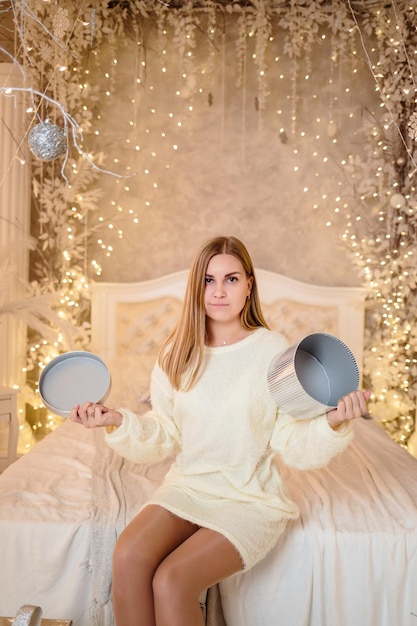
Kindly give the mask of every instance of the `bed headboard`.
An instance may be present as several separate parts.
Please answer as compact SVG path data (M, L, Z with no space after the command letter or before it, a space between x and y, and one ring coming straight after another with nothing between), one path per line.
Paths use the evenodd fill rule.
M132 283L120 283L98 282L92 284L92 350L109 364L116 386L113 391L118 402L128 388L122 379L130 375L125 372L134 369L135 380L144 379L138 387L148 385L149 370L153 363L159 347L177 320L188 277L188 269L148 281ZM312 332L327 332L337 336L349 346L356 358L360 369L362 364L365 290L361 288L317 286L304 283L267 270L257 269L256 274L264 314L270 327L282 332L292 344Z
M160 344L177 319L186 285L189 270L185 270L147 281L128 283L97 282L92 284L92 350L105 360L127 351L143 353ZM292 344L310 332L328 332L334 334L347 344L361 365L363 346L365 289L353 287L333 287L308 284L267 270L257 269L256 274L259 291L265 317L272 328L285 334Z

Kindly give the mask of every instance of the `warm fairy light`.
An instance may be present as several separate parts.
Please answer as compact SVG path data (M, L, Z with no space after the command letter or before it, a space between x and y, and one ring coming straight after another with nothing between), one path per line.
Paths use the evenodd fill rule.
M310 126L303 127L299 89L314 83L315 76L310 59L295 53L290 61L270 32L264 41L265 51L260 44L260 29L247 32L247 72L253 67L260 93L256 104L261 114L265 105L274 111L276 141L287 147L290 174L297 180L302 202L311 207L326 228L345 243L373 294L373 303L380 307L384 329L377 343L369 348L369 370L373 362L374 378L380 381L375 391L381 405L395 406L402 415L407 415L403 392L414 389L410 372L416 366L410 329L403 321L408 289L413 280L413 253L408 246L408 227L417 209L412 177L389 178L387 172L392 169L390 145L385 136L392 131L391 114L370 129L366 142L353 131L351 137L353 149L371 146L366 167L359 163L357 155L341 157L344 124L353 129L362 127L362 113L345 78L348 74L351 85L360 79L364 54L359 47L361 29L356 24L347 30L339 43L330 31L319 34L323 47L329 50L327 85L319 92L311 91L308 106L320 110ZM113 180L102 199L81 193L68 202L62 261L68 272L62 271L63 295L59 315L70 320L89 284L88 276L99 277L104 273L100 261L116 253L126 231L140 223L143 215L157 207L158 196L174 159L182 155L182 138L191 132L194 116L213 103L209 87L213 64L219 60L222 24L211 23L209 29L211 58L196 70L197 47L190 32L183 33L184 54L180 64L167 41L161 43L159 65L152 61L149 49L145 60L144 47L138 35L128 67L120 50L110 44L107 55L102 56L100 46L88 41L88 61L78 55L61 57L57 64L56 88L65 94L65 78L78 76L75 108L84 118L88 146L103 152L122 175L135 172L135 178ZM377 58L380 49L399 51L402 45L400 28L387 43L384 39L384 24L379 22L378 45L369 47L369 67L375 78L375 97L382 101L375 106L375 116L382 116L388 105L395 107L397 101L383 83L388 69ZM53 353L57 354L62 343L31 346L30 350L41 369ZM117 111L119 76L122 72L126 97L123 113ZM119 140L108 146L108 127L115 117ZM85 165L75 158L69 166L75 182ZM275 81L280 96L275 103L268 92L268 81ZM164 110L161 94L170 94L170 111ZM390 368L398 389L387 383ZM403 86L403 97L410 98L410 83ZM160 25L161 40L172 32ZM304 180L306 159L311 167L308 180ZM368 232L368 222L377 226L377 232ZM87 21L79 24L87 31L92 25ZM390 72L400 80L399 67ZM370 190L361 188L364 180L370 184ZM335 179L335 163L339 169L339 181ZM83 267L73 274L72 266Z

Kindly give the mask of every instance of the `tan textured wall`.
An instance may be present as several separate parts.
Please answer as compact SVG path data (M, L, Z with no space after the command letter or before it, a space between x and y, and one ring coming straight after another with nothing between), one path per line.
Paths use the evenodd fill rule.
M114 281L143 280L188 267L197 246L209 237L219 234L237 235L246 243L257 266L317 284L340 285L359 285L360 279L341 240L346 211L337 217L333 210L343 203L335 199L341 194L351 199L351 183L338 164L359 146L354 131L360 125L363 108L374 98L371 79L365 69L353 79L348 63L337 68L337 80L329 86L332 69L328 50L316 55L308 81L304 62L299 65L299 75L296 84L290 60L284 58L277 64L273 57L281 54L279 37L269 52L269 92L265 111L257 111L257 91L255 71L249 67L244 85L237 86L232 38L226 44L225 55L219 50L210 71L205 71L206 49L197 50L194 62L199 70L190 88L182 78L177 55L172 49L163 57L160 40L147 38L146 72L142 72L132 44L117 52L117 69L110 98L101 98L96 108L95 126L102 129L96 146L107 153L106 167L125 174L127 164L136 175L128 180L101 175L98 183L104 191L101 209L111 222L116 206L122 206L124 216L130 210L137 211L139 222L136 226L128 218L123 225L124 239L118 240L114 231L104 230L104 243L114 243L114 253L107 258L92 239L88 255L102 263L103 273L99 280ZM331 227L325 226L329 219L337 222ZM296 123L292 127L291 116L296 113ZM291 96L296 85L297 101Z

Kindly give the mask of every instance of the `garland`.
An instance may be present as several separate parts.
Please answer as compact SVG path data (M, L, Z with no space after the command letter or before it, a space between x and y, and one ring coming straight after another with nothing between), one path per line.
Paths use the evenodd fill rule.
M268 51L276 33L283 37L283 51L293 64L293 108L297 108L297 75L302 64L309 70L312 52L321 45L323 31L332 34L332 59L349 59L352 69L365 62L373 76L382 104L380 118L366 118L362 131L363 143L357 154L348 157L345 167L351 199L343 240L369 291L364 378L375 392L374 410L395 440L405 445L414 425L414 415L417 399L417 333L411 321L417 310L417 274L414 247L417 225L417 202L415 190L416 156L414 145L416 139L415 88L415 10L410 2L295 0L256 0L245 2L164 2L160 0L93 0L87 4L62 0L59 6L43 2L11 1L20 46L16 54L26 75L34 123L48 119L62 127L67 113L76 123L72 141L69 135L65 173L56 162L33 162L33 202L37 225L34 233L40 243L33 258L33 277L41 292L59 293L61 317L79 330L73 347L89 346L89 276L100 273L100 266L86 267L86 251L102 226L92 226L91 216L97 212L101 193L94 186L106 159L105 153L92 155L84 147L94 129L92 110L100 97L97 84L91 77L100 72L100 47L112 48L126 36L136 39L146 54L145 33L155 27L160 38L170 38L182 62L182 69L190 91L196 85L192 51L204 44L208 57L215 55L219 40L232 19L235 27L235 83L244 83L247 59L251 57L258 79L258 110L263 111L268 100ZM29 349L31 366L35 371L68 347L62 338L40 345L36 335ZM364 59L348 58L359 37Z

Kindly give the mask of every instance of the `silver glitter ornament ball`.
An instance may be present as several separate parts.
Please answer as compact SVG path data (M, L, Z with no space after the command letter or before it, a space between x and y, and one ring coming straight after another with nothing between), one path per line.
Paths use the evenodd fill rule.
M45 121L34 126L30 131L28 137L28 144L31 151L35 157L45 161L51 161L56 159L65 153L67 149L67 144L66 135L63 129L58 126L47 121Z

